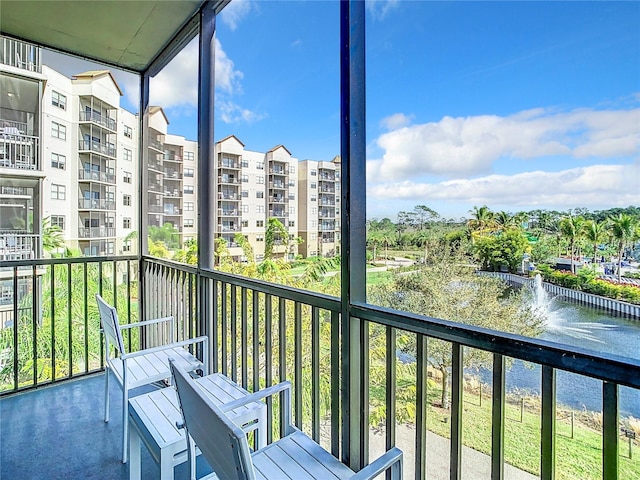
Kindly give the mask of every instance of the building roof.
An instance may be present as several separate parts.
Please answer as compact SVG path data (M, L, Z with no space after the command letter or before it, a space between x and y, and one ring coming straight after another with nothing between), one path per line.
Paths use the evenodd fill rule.
M244 147L245 145L238 137L232 134L222 139L215 143L222 143L226 141L231 139L235 139L238 143Z
M198 31L198 13L205 3L210 3L217 14L230 0L134 0L98 0L81 2L70 0L49 1L45 0L2 0L2 13L0 17L0 31L4 35L62 52L77 55L90 60L136 72L143 72L160 57L165 65ZM172 40L179 32L183 33L180 44L172 44Z
M91 79L97 79L106 76L110 77L111 80L115 86L121 96L123 96L123 93L112 74L109 70L93 70L73 75L71 79L82 79L86 78Z
M162 107L158 106L150 106L149 109L149 115L151 116L159 112L160 113L162 114L168 126L170 123Z
M292 155L292 154L283 144L279 144L281 145L278 145L267 151L269 152L266 153L274 152L279 149L282 148L290 155Z

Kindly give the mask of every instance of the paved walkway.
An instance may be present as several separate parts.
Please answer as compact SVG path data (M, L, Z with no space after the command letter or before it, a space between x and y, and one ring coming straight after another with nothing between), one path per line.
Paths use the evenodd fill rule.
M427 432L427 471L426 480L450 480L449 463L450 441L431 432ZM490 456L484 454L470 448L463 446L462 463L462 480L479 480L490 479ZM415 459L415 429L405 425L398 425L396 429L397 446L404 452L403 471L403 479L408 480L415 480L415 471L414 467ZM385 451L385 439L384 434L375 433L370 436L370 459L373 460ZM505 463L504 470L506 480L538 480L538 477L509 465Z

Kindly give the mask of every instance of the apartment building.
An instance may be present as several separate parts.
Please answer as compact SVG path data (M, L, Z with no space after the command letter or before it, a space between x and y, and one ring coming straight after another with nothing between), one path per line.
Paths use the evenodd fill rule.
M265 253L265 234L269 217L277 218L288 231L288 238L278 238L273 253L276 258L294 259L298 252L298 245L295 240L298 236L296 207L297 197L297 167L298 161L282 144L264 153L247 150L241 140L232 135L215 143L216 161L216 188L215 192L216 238L222 238L226 243L231 257L237 261L245 260L244 253L235 240L235 235L241 233L250 243L256 260L263 260Z
M300 246L300 252L304 257L315 256L333 256L339 254L340 234L340 157L336 156L331 162L324 161L304 160L299 163L298 176L300 199L298 203L299 211L299 234L303 241Z

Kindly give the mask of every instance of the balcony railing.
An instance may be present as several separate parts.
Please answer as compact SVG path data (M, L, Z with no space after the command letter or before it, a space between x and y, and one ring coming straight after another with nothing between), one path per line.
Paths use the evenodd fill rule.
M239 184L241 183L240 179L236 177L226 176L222 175L224 176L218 176L218 183L221 184Z
M218 231L221 232L231 232L240 231L240 227L235 225L225 225L219 224L218 227Z
M17 68L34 72L41 73L41 52L39 47L20 41L11 39L4 37L0 37L0 63Z
M90 151L94 152L111 157L116 157L116 148L108 144L104 144L100 142L85 140L79 140L79 151Z
M163 160L168 161L176 162L180 162L182 161L182 157L180 155L169 153L164 153L163 156Z
M149 139L148 143L149 147L150 147L163 153L164 153L164 144L161 142L157 140L153 139Z
M40 141L39 137L21 134L17 127L0 127L0 167L22 170L40 170L41 168L39 161L40 156L39 151Z
M100 182L114 184L116 183L116 176L113 174L108 174L104 172L90 170L84 169L79 169L78 174L78 179L81 180L99 181Z
M117 128L117 122L113 119L105 115L95 112L80 111L79 116L79 122L90 122L104 127L115 132Z
M40 236L36 234L18 232L10 230L0 230L0 261L5 260L25 260L35 258L39 248Z
M116 237L116 232L115 228L109 227L81 227L78 232L79 238L91 238L112 237Z
M79 199L78 204L78 208L83 209L108 210L116 210L116 203L110 200L94 199Z
M556 377L559 372L569 372L594 379L602 388L602 452L594 452L601 461L603 476L609 480L618 478L620 413L617 402L623 388L640 389L640 362L553 343L354 302L347 309L351 321L343 322L343 306L338 298L256 280L145 257L141 262L145 289L138 293L134 257L120 257L113 259L62 259L2 263L17 272L20 265L46 271L44 275L27 277L28 283L42 287L41 295L26 295L12 303L17 331L9 335L0 376L0 393L8 393L81 376L103 368L99 326L93 296L97 291L118 307L122 322L135 321L139 299L143 302L145 318L173 315L178 321L178 340L204 334L210 337L211 370L223 373L250 391L285 379L293 381L293 422L320 442L322 436L335 456L344 456L346 441L353 436L351 424L362 423L365 435L356 437L365 453L369 450L370 399L375 391L382 402L375 410L379 422L376 426L390 444L396 444L397 403L400 398L410 406L413 439L415 478L426 478L429 454L426 439L429 402L427 368L432 340L444 342L450 347L451 415L447 423L451 437L448 478L459 478L462 465L462 427L469 406L464 389L464 359L473 349L491 357L492 392L487 394L492 410L486 426L490 441L492 478L501 478L505 457L505 423L509 421L505 376L509 359L518 359L541 368L540 451L540 477L554 478L555 452L562 439L556 432ZM124 337L129 349L134 350L166 333L149 329ZM399 345L414 344L411 369L403 367L397 356ZM21 349L23 339L40 338L38 349ZM354 356L344 335L349 335L361 353ZM346 403L348 391L357 392L355 404ZM40 312L49 312L52 318L40 323ZM267 429L270 441L274 434L271 423ZM280 407L269 402L268 409Z

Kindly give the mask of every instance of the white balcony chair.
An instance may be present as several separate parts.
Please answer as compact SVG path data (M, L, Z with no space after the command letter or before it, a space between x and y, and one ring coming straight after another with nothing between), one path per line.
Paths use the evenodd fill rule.
M111 376L115 378L123 392L122 412L123 430L122 459L123 463L127 463L129 429L128 420L128 399L130 390L142 386L172 378L169 363L170 358L174 359L185 371L192 372L198 370L202 370L204 376L208 373L208 337L203 336L192 339L161 345L130 353L126 353L121 330L137 327L169 323L171 332L173 332L173 317L169 317L120 325L116 309L104 301L100 294L95 294L99 310L101 325L104 333L105 343L105 422L109 422L109 380ZM202 343L203 359L202 363L184 347L197 343ZM114 348L117 355L110 354Z
M195 480L196 444L214 471L206 479L233 480L324 480L330 478L345 480L371 480L390 468L392 480L402 480L402 451L394 447L356 474L310 438L291 424L291 382L283 382L224 405L217 406L198 388L193 380L177 363L170 361L187 435L187 447L191 480ZM245 433L224 413L249 402L254 402L280 392L284 393L284 404L286 436L251 454Z

